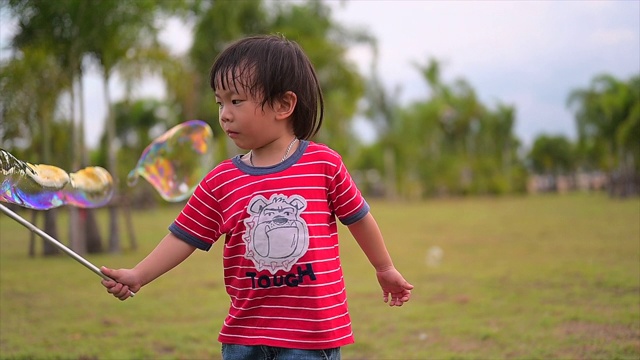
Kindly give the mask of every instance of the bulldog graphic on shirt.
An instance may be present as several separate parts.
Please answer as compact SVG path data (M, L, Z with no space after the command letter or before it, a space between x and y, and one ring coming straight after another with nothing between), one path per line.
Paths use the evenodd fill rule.
M280 270L289 271L292 267L308 250L309 242L309 236L307 224L300 214L307 208L306 200L300 196L294 195L288 197L281 194L274 194L268 200L262 195L255 195L248 204L247 211L250 216L244 221L246 230L243 239L246 245L245 258L252 260L258 270L267 270L274 274Z

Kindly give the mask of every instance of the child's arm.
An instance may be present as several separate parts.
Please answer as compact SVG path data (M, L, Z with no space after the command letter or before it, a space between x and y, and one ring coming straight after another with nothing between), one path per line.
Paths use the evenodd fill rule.
M121 300L127 299L130 295L129 291L137 292L142 287L173 268L182 262L194 252L195 247L183 241L169 233L162 240L152 252L132 269L120 269L116 270L103 267L100 270L115 281L109 280L102 280L102 284L106 287L108 292Z
M376 270L377 278L383 291L383 296L384 302L389 302L389 306L402 306L404 302L409 301L413 285L409 284L395 268L386 247L380 230L373 216L369 213L363 218L355 223L348 226L348 228L369 260Z

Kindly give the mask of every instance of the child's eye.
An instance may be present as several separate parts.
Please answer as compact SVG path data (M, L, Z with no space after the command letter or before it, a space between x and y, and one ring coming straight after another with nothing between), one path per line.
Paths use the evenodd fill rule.
M216 102L216 105L220 108L224 107L223 106L221 102Z
M231 104L237 105L241 103L242 101L243 100L236 99L231 101L233 103Z

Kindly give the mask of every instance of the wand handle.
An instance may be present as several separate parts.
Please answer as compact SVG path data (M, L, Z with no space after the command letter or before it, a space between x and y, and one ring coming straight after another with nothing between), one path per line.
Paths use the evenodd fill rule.
M100 269L66 246L23 218L19 215L0 203L0 210L14 220L49 242L81 264L99 276L106 280L115 280L104 274L100 270ZM136 296L134 292L130 291L130 297Z

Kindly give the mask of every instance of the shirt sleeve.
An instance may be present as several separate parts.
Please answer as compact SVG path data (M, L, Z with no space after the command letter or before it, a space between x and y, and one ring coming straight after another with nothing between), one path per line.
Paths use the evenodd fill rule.
M335 171L332 177L329 186L329 197L330 205L336 216L344 225L349 225L358 221L369 213L370 208L360 192L341 159L339 158Z
M197 187L185 206L174 221L168 228L178 238L202 250L208 251L212 245L221 235L222 213L219 208L219 203L215 198L208 185L206 176Z

